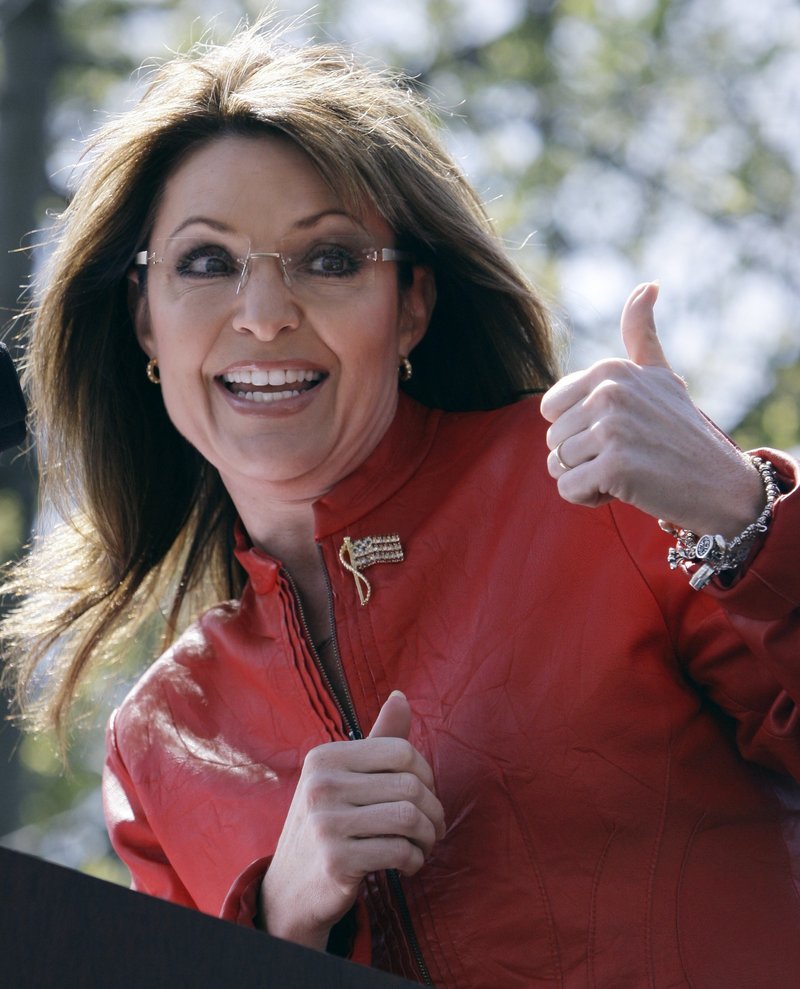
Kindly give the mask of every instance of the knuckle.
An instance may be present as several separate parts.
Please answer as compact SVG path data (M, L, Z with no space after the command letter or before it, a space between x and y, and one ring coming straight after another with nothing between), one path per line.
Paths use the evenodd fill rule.
M304 761L304 771L313 772L329 765L335 760L337 750L342 743L334 742L336 743L326 743L310 750L307 754Z
M607 377L619 380L625 380L630 378L637 370L637 365L629 359L621 358L608 358L605 362L607 369Z
M620 416L609 416L597 424L595 431L600 452L596 459L597 474L601 484L608 484L630 469L635 460L636 452L640 447L635 429Z
M344 870L344 858L341 846L337 843L327 842L322 844L318 852L323 871L329 875L340 875Z
M596 390L604 381L614 379L620 372L620 366L625 362L618 358L611 357L599 360L593 363L585 372L587 383L592 390Z
M624 433L618 417L614 415L605 415L592 426L592 431L595 442L601 448L604 453L608 453L612 445L616 444Z
M424 863L424 855L421 849L407 840L403 840L398 843L395 862L395 866L398 870L407 875L411 875L417 872L421 868Z
M415 804L405 800L397 802L394 809L394 814L397 827L402 831L411 831L416 824L419 816L419 811Z
M624 389L617 380L606 378L598 383L587 398L586 403L595 414L607 413L619 407L623 400Z
M418 753L411 743L405 740L398 740L401 742L400 757L400 769L411 772L418 758Z
M416 755L416 751L409 741L399 738L388 738L384 740L387 744L392 767L395 772L403 772L410 771L414 764Z
M312 773L324 762L324 758L321 753L320 748L316 748L309 751L306 756L304 761L303 768L303 773Z
M398 774L397 781L398 790L401 798L416 804L422 796L424 787L418 777L414 774L406 772Z
M322 767L307 777L305 784L305 796L310 807L317 808L328 804L338 788L338 781L336 774Z
M575 471L568 471L557 478L557 486L560 497L569 503L574 504L583 504L583 493L582 489L578 487L573 477L569 477Z
M334 854L335 850L340 848L344 833L344 828L340 815L324 810L316 812L311 815L312 827L315 836L327 854Z

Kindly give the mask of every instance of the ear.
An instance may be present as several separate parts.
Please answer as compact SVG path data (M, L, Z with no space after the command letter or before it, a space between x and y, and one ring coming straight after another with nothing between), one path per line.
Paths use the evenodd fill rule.
M414 265L412 271L412 282L402 290L400 302L400 343L403 355L408 355L424 336L427 330L437 297L435 278L431 268L423 265Z
M139 345L148 357L157 356L155 344L150 327L149 313L147 303L146 293L143 289L139 270L133 267L128 274L128 293L127 298L129 310Z

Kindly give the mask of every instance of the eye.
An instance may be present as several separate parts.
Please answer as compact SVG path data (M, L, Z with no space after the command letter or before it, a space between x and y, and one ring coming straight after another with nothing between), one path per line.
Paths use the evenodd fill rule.
M310 276L339 278L355 275L360 271L364 263L364 252L343 244L326 243L314 245L304 252L298 269L303 273Z
M198 245L184 251L179 257L175 265L175 269L180 276L191 277L210 278L229 275L241 275L242 262L232 257L229 251L220 245Z

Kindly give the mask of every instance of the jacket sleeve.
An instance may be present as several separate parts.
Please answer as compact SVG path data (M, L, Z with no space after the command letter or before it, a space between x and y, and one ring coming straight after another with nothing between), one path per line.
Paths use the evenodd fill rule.
M767 535L729 587L715 578L702 592L690 589L687 577L680 571L670 572L665 558L670 538L656 533L659 527L647 516L634 521L627 506L613 508L622 536L660 606L673 640L677 660L684 673L712 702L734 719L736 741L741 754L747 759L800 780L800 565L800 467L792 458L772 450L755 451L770 460L778 469L781 491Z
M750 652L749 672L743 672L730 683L724 667L715 676L713 668L701 667L696 675L711 682L720 703L732 713L739 723L738 738L740 748L745 757L800 778L800 468L793 459L772 450L756 451L771 461L778 469L783 494L776 505L772 524L763 543L732 585L726 589L716 580L706 591L722 606L728 623ZM748 706L746 693L742 694L740 684L746 686L748 682L757 685L752 693L757 703ZM771 691L762 685L771 683Z
M149 822L119 748L116 730L116 711L109 721L106 737L106 753L102 784L104 812L111 842L116 852L129 869L132 889L194 909L199 908L173 868ZM269 858L253 861L234 881L224 900L219 917L246 926L255 927L258 891L269 864Z
M726 589L716 582L709 585L709 593L718 599L736 625L741 620L743 631L748 621L769 623L794 619L790 624L796 624L800 602L800 465L792 458L772 450L758 450L757 454L771 461L778 470L782 494L775 505L773 522L763 543L732 585ZM794 660L788 666L797 676L796 682L800 686L800 653L795 649Z
M199 908L173 868L149 822L137 794L136 787L125 764L117 740L115 711L109 722L106 737L106 753L102 785L105 818L112 846L131 872L131 889L195 909ZM259 889L272 857L255 859L235 878L220 908L219 918L255 929L257 925ZM363 899L359 897L354 909L333 929L329 950L367 966L371 961L371 940L369 919Z
M106 733L106 751L102 786L103 804L107 827L112 846L131 873L131 888L196 910L197 906L172 867L151 827L139 800L135 786L125 765L117 743L116 730L116 712L113 712Z

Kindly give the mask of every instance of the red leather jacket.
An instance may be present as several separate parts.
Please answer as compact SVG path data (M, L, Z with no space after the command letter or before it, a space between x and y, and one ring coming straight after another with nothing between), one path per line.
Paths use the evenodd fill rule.
M396 420L368 461L316 505L316 536L330 584L338 645L356 716L365 734L392 688L404 690L416 716L411 740L431 762L448 829L419 875L402 881L402 904L383 874L364 882L354 957L421 981L418 951L435 986L462 989L606 987L610 989L784 989L800 980L799 789L788 777L800 778L800 622L800 495L783 496L764 544L734 587L693 592L683 574L667 570L668 539L653 520L620 503L593 510L565 504L545 469L544 424L535 399L491 413L444 415L402 399ZM131 870L135 888L214 914L252 923L255 890L276 844L305 754L317 744L346 737L347 728L310 652L291 584L277 561L243 544L236 552L250 578L242 599L212 608L146 673L109 724L105 801L112 841ZM339 563L343 540L397 533L406 558L363 570L373 589L368 605L360 605L354 576ZM787 492L795 483L793 462L776 455Z

